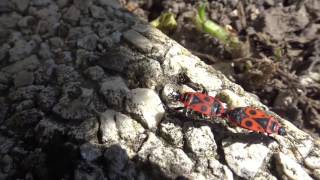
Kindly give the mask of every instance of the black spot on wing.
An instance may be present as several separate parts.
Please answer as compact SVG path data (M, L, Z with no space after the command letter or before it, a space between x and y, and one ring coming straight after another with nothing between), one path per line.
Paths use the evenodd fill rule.
M259 125L265 129L267 128L267 126L269 119L267 118L255 118L255 120Z
M229 112L228 114L230 118L238 124L241 124L241 121L246 118L248 117L243 109L244 108L236 108L230 111Z
M207 102L210 102L210 98L207 96L203 99Z
M208 108L206 107L208 106L202 105L201 108L201 112L206 112Z
M252 115L256 115L257 111L256 113L256 110L253 109L248 112Z
M201 101L199 97L195 96L194 95L190 104L192 105L199 104Z
M250 121L246 121L245 124L247 127L250 127L254 124Z

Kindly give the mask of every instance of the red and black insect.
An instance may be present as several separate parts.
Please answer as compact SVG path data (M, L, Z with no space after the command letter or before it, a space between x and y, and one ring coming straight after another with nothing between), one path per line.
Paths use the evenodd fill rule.
M215 117L222 116L225 112L225 108L223 103L217 99L213 97L208 95L209 94L205 91L201 92L188 92L181 94L176 94L174 99L178 100L183 103L184 107L180 107L175 109L178 110L183 109L186 114L187 115L194 112L199 114L204 117Z
M240 107L227 111L223 116L225 117L232 123L240 127L257 132L266 133L269 135L272 134L286 135L286 131L285 130L277 120L276 118L271 115L267 114L265 111L252 107Z

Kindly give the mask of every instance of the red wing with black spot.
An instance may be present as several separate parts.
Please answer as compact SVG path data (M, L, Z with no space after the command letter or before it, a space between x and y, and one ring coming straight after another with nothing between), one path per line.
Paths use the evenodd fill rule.
M212 97L207 94L198 92L186 92L188 93L184 93L183 97L179 100L185 105L183 106L187 109L190 109L195 112L199 113L206 116L221 116L224 112L224 108L222 103L218 100L213 97Z
M240 127L251 130L257 132L268 133L266 134L278 133L279 129L281 126L274 117L266 113L265 111L251 107L239 107L241 108L236 108L231 110L226 113L227 118L233 123L239 126Z

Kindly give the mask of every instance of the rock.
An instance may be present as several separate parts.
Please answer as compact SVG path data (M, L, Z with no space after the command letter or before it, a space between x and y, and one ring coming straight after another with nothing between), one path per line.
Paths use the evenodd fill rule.
M284 36L286 33L293 32L304 29L304 28L309 22L308 13L307 15L306 9L303 5L301 8L296 11L291 12L288 8L282 9L284 8L269 8L271 9L265 11L263 17L264 15L264 24L265 22L264 32L268 33L271 37L277 40L281 40Z
M119 179L123 173L122 173L128 163L129 159L127 155L125 150L124 150L118 145L113 145L106 150L104 154L104 158L106 162L107 166L108 177L112 179Z
M17 24L21 29L29 28L33 28L31 27L36 23L36 19L32 16L23 16L25 17L21 18Z
M128 95L125 103L126 111L130 113L136 117L145 127L149 129L153 129L157 127L158 124L161 120L165 112L160 99L158 95L153 90L144 88L138 88L130 91L130 94Z
M79 9L85 11L92 5L92 0L73 0L73 4Z
M98 137L97 139L99 133L97 132L100 132L99 123L96 117L94 115L94 117L87 119L80 123L82 124L78 124L75 126L71 127L71 129L66 132L71 138L73 138L79 142L88 142L94 144L102 143Z
M23 133L23 131L28 131L30 127L34 127L44 116L43 112L40 111L34 108L30 109L24 110L23 111L19 111L15 113L6 120L5 123L8 126L12 128L16 128L20 130L20 133Z
M41 120L34 129L34 130L37 135L36 137L39 142L45 144L49 143L53 138L55 138L63 136L65 133L65 131L66 127L58 123L47 118L45 118Z
M92 164L86 163L88 164L80 164L78 168L75 169L74 174L74 179L85 180L102 179L107 179L107 177L105 177L103 170L98 166L91 163Z
M275 154L276 162L276 166L279 173L281 174L282 178L297 179L303 179L310 180L312 179L308 174L296 161L292 159L288 156L280 152Z
M181 126L178 125L181 123L178 119L172 119L165 116L163 121L160 124L160 133L163 138L170 144L171 144L176 147L182 148L184 144L183 143L183 134Z
M216 97L223 102L225 102L227 104L228 108L232 109L238 107L245 107L249 105L245 102L245 101L243 97L241 97L230 90L228 89L224 89L226 90L223 90L219 93L218 93Z
M30 109L35 107L34 101L30 100L25 100L19 103L19 104L14 107L16 108L14 108L16 112L19 112L25 110Z
M9 14L4 14L0 16L0 27L7 28L15 28L17 24L17 23L21 18L22 17L18 14L14 12L13 12Z
M74 67L70 66L62 65L58 65L56 68L56 78L59 85L66 84L72 82L77 82L80 77L79 73L76 71L75 71Z
M151 89L155 89L158 84L164 80L160 77L163 77L161 66L159 62L151 59L140 61L139 61L130 65L128 68L127 72L127 76L131 81L128 82L133 85L131 86L134 87L138 85L138 83L142 83L142 87L146 87ZM141 84L140 86L137 87L141 87Z
M133 54L128 50L124 48L124 49L117 50L113 50L106 52L104 56L98 61L98 64L104 68L104 69L113 71L117 72L121 72L120 73L125 71L128 65L133 59Z
M124 32L123 36L125 40L126 40L140 50L144 52L150 52L152 48L152 44L151 41L139 33L133 30L127 30L129 31Z
M0 161L1 167L2 165L2 170L4 173L8 173L11 169L13 166L13 160L10 156L6 154L7 155L4 155Z
M50 86L47 86L41 90L37 96L37 103L42 110L46 112L47 111L51 111L52 107L57 103L58 92L57 94L56 89Z
M39 60L38 60L37 56L33 55L29 57L10 65L3 68L1 70L8 73L13 74L14 74L23 70L27 70L34 71L40 64Z
M36 42L31 40L32 41L27 42L24 40L18 40L15 44L13 48L9 50L10 58L10 62L22 61L20 60L28 56L34 51L37 46L37 44Z
M116 116L116 126L118 130L119 136L121 139L125 141L127 146L129 146L133 148L133 150L138 150L141 144L141 140L140 138L141 136L144 132L145 131L143 127L136 121L132 119L126 115L119 113L117 113Z
M85 71L85 73L87 76L88 77L92 80L95 81L102 81L102 80L105 76L104 70L99 66L92 66L88 68Z
M87 118L90 117L90 110L88 106L91 101L93 91L90 89L81 88L76 84L67 84L69 85L65 86L63 94L56 105L54 105L53 109L52 109L54 113L67 120L82 120Z
M31 5L39 7L42 7L47 6L51 3L50 0L31 0Z
M120 8L121 6L119 0L99 0L97 1L99 5L104 6L109 6L115 8Z
M226 165L222 165L219 161L213 158L209 158L211 159L200 159L200 161L198 161L196 173L192 173L190 176L186 176L190 179L204 179L202 180L211 179L220 179L233 180L233 176L232 172ZM202 163L205 165L202 169L199 169L199 163Z
M81 38L77 41L77 46L81 48L83 48L90 51L91 49L91 51L95 50L97 45L98 37L96 34L89 34Z
M215 155L216 154L217 146L214 139L214 135L212 134L211 129L207 126L201 126L200 128L190 127L185 130L185 136L186 146L197 158L202 157L211 157Z
M165 75L172 76L177 75L180 73L184 73L189 79L190 77L191 82L200 84L204 86L208 91L216 91L221 89L222 83L221 78L217 76L220 73L216 72L213 68L210 68L200 61L195 58L184 55L176 55L172 57L168 55L170 54L175 54L179 53L180 50L182 54L184 50L178 47L171 47L171 48L168 53L167 57L162 65L163 71L167 74Z
M0 62L6 57L7 57L10 47L8 44L3 44L0 48Z
M70 23L70 24L75 25L77 24L80 18L81 14L80 10L76 7L73 5L71 6L70 6L68 10L63 14L63 19Z
M320 169L320 157L312 156L311 157L307 157L304 161L304 162L306 165L308 167L312 169Z
M100 91L103 96L104 96L107 103L120 109L123 107L124 98L126 97L129 92L129 90L126 84L122 78L118 76L114 77L109 77L104 79L100 86Z
M10 152L11 152L12 149L16 143L15 141L14 143L14 139L4 136L0 135L0 153L2 154L6 154Z
M7 115L9 109L8 104L7 105L1 97L0 99L0 124L2 124L2 123L5 119Z
M23 13L24 12L27 10L30 0L12 0L12 1L19 12Z
M68 4L70 0L57 0L56 2L60 9L61 8L62 9L63 8Z
M118 130L116 124L116 116L117 112L113 110L108 110L100 114L99 115L100 119L100 123L101 123L100 127L102 134L102 141L109 146L114 145L112 144L117 144L119 140Z
M44 84L49 83L52 79L53 75L55 71L56 65L52 59L48 59L47 61L43 62L40 68L39 67L35 73L34 71L34 83L37 84Z
M163 173L165 175L171 178L176 178L179 176L185 175L190 173L192 169L194 164L193 163L185 153L180 149L167 148L163 147L160 147L155 149L150 153L149 158L150 163L154 164L154 165L159 167Z
M20 71L14 78L14 83L15 87L20 87L25 86L32 85L32 84L34 80L34 76L32 72L24 71Z
M257 180L276 180L279 179L272 174L272 173L264 171L258 171L258 173L256 175L254 179Z
M87 161L92 161L97 160L101 155L102 157L102 150L100 148L93 144L87 143L85 143L80 146L80 153L82 158Z
M305 3L305 5L307 9L310 14L314 14L318 17L320 17L320 11L319 13L320 8L320 4L319 1L315 0L307 0Z
M144 161L148 160L156 167L160 168L161 172L166 176L170 178L175 178L190 173L192 169L194 164L193 163L189 158L182 150L177 148L178 149L168 147L164 147L162 143L153 133L149 133L147 141L143 144L139 152L138 151L138 156L144 160Z
M13 7L11 6L13 6L11 2L9 1L0 1L0 13L7 13L11 11Z
M232 170L234 173L243 178L249 179L250 178L254 178L258 171L262 166L265 161L269 158L270 153L270 149L264 145L260 144L250 144L248 147L247 143L237 142L230 142L230 138L222 141L222 143L226 161L228 165ZM247 141L251 141L248 138Z
M105 10L102 8L98 6L92 5L90 8L90 10L92 17L99 19L105 19L106 17Z
M51 39L50 37L49 43L50 41L51 48L59 48L63 47L64 43L62 39L59 37L52 37Z
M20 101L28 99L32 99L45 87L41 86L32 85L30 86L22 87L15 89L17 90L12 90L9 94L9 100L13 101L14 102Z
M38 55L43 59L48 59L53 57L53 55L48 44L46 43L41 43L40 46L40 50L39 48Z

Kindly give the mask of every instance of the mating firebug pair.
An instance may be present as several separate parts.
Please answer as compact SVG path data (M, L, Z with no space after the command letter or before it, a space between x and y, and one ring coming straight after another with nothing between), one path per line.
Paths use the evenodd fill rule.
M276 118L268 114L264 111L253 107L240 107L229 110L227 110L223 102L214 97L208 95L208 94L205 90L202 92L188 92L181 94L178 93L174 95L175 99L183 103L184 107L176 108L177 109L184 109L187 116L189 112L195 112L203 116L208 117L224 117L228 119L231 123L243 128L257 132L272 134L286 135L286 131L276 119Z

